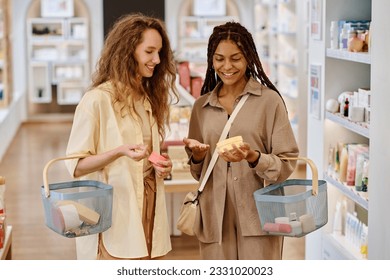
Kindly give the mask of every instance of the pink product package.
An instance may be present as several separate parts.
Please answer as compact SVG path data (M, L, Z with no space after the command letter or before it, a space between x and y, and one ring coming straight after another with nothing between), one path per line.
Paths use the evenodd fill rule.
M148 160L153 163L156 164L158 163L158 161L164 160L165 162L166 158L159 154L155 152L152 152L149 157Z
M292 228L290 224L286 224L272 223L265 223L263 229L264 231L271 232L286 233L290 233L292 232Z

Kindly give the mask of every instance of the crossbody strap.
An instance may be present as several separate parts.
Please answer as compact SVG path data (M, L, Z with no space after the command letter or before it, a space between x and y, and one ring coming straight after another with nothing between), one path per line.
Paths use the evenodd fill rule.
M239 102L234 109L233 112L229 118L221 134L220 138L218 142L222 141L226 138L229 131L233 122L233 121L241 108L249 96L249 94L246 94L241 98ZM202 192L208 179L215 164L218 158L218 154L217 149L215 149L205 174L203 178L200 186L198 190L199 193Z

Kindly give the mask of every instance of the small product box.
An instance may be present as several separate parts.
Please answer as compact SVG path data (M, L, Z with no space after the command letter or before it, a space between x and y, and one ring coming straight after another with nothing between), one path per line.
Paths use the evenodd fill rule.
M169 146L168 147L168 154L172 161L172 179L178 180L193 179L193 178L190 171L190 166L188 163L188 157L184 145L180 145L176 146L171 145Z
M0 215L0 249L2 249L3 248L5 243L6 229L6 219L5 215Z
M358 102L357 106L360 107L370 108L371 98L371 93L370 89L366 88L359 88L358 91Z

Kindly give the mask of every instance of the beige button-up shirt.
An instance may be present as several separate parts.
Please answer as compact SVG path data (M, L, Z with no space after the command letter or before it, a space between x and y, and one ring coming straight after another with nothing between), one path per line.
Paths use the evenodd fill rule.
M298 148L283 101L276 92L260 84L251 77L240 96L246 94L250 95L233 122L228 137L242 136L244 141L250 144L251 148L262 153L256 168L250 168L246 160L231 163L234 188L237 205L237 209L241 230L244 236L254 236L264 234L261 229L259 218L253 195L255 191L270 183L281 182L287 179L295 169L296 161L283 160L279 157L297 157L299 152ZM219 158L216 163L212 173L200 197L199 209L194 230L199 240L206 243L211 242L220 242L222 233L222 223L224 212L226 192L227 162ZM203 162L196 164L191 163L191 170L193 177L199 180L205 172L228 117L227 113L219 103L217 95L219 84L215 90L198 98L195 103L192 111L188 138L196 139L202 143L210 144L210 150ZM188 155L191 156L191 152L187 150Z
M102 234L104 244L108 252L115 257L124 258L140 258L148 255L142 222L143 196L144 192L143 175L143 161L138 162L126 157L121 157L108 165L101 171L92 173L79 179L86 179L99 180L113 186L112 227ZM108 92L111 88L110 84L106 83L93 90L86 92L76 109L72 128L67 149L67 154L78 154L93 155L102 153L124 144L138 144L143 142L142 127L136 116L127 115L123 117L120 115L118 105L113 106L111 98ZM153 245L151 254L152 258L164 255L171 250L170 234L165 199L164 184L162 179L156 178L157 190L155 218L153 234ZM96 259L98 240L97 235L76 238L78 259ZM145 109L149 114L152 127L152 143L154 151L159 152L160 146L157 126L152 116L150 103L146 100L144 104ZM66 160L67 167L72 177L78 160Z

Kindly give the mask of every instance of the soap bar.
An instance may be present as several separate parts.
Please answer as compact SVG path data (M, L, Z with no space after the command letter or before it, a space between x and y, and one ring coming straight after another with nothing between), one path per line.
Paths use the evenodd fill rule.
M77 228L81 226L82 222L79 217L77 208L72 204L68 204L68 205L59 206L58 208L63 218L64 224L64 229L65 231Z
M94 210L83 205L75 201L69 200L61 200L56 203L58 207L71 204L72 205L74 205L77 210L80 220L81 220L86 223L91 225L95 225L99 222L100 216L100 214L95 211Z
M166 158L159 154L153 151L150 155L148 159L151 162L155 164L158 164L159 161L166 161Z
M302 232L305 233L309 233L315 230L316 228L314 218L312 215L308 214L305 214L299 217L299 221L301 222L302 228Z
M265 223L263 229L264 231L278 233L290 233L292 232L292 228L290 224L269 223L268 223Z
M225 148L226 149L229 150L233 149L233 146L231 145L235 144L238 148L242 143L243 145L243 140L242 136L236 136L234 137L228 138L222 141L218 142L216 146L219 152L223 152Z

